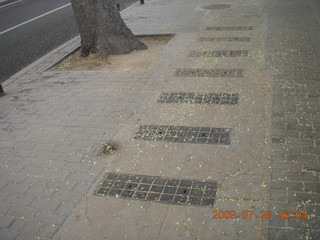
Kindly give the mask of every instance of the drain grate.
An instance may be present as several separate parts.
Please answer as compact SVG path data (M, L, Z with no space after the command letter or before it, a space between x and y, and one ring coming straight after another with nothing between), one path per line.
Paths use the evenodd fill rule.
M192 205L213 206L218 185L217 182L211 181L203 181L183 179L179 179L165 178L157 176L137 175L132 175L108 172L95 193L95 195L117 197L128 199L133 199L151 201L171 204L188 205Z
M212 51L190 51L188 56L191 57L244 57L248 56L248 51L246 50L216 50Z
M209 69L195 68L197 69L189 68L180 68L182 69L177 69L175 72L175 76L178 77L244 77L244 70L240 69Z
M215 93L162 93L159 98L158 101L160 103L188 103L209 104L229 104L233 105L238 103L238 100L239 94L216 93Z
M240 31L253 30L253 26L224 26L222 27L207 27L206 30L211 31L209 30L220 31Z
M198 42L250 42L250 37L200 37L198 40Z
M157 125L142 125L136 133L133 139L138 139L158 141L163 141L179 143L188 143L209 144L230 145L230 128L220 128L198 127L175 126Z

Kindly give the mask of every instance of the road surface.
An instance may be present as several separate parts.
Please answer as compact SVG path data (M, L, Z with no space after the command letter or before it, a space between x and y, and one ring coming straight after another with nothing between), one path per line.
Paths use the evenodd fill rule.
M69 0L11 0L7 2L0 0L0 82L3 82L11 76L52 50L76 36L78 32L72 8ZM118 0L122 9L137 1L135 0ZM6 5L2 4L10 3Z

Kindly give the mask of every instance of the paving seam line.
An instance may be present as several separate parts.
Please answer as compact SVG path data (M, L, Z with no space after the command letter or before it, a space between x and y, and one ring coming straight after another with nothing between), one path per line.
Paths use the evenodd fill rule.
M320 8L318 8L316 3L315 0L309 0L309 4L312 10L313 11L318 22L320 25Z

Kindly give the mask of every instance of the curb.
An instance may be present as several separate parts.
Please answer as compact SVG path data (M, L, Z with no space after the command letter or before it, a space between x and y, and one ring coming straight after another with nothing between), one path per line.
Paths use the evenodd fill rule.
M2 86L2 84L0 81L0 97L5 95L5 93Z
M54 49L48 53L32 63L21 70L6 80L3 84L7 85L6 86L11 84L13 81L30 71L37 66L42 63L53 55L66 47L71 44L76 45L74 46L78 45L79 39L80 39L80 35L78 35L65 43ZM52 61L52 63L45 67L47 67L48 68L56 63L58 61L54 60L56 61ZM64 55L65 56L71 53L73 51L67 51L69 52L65 52ZM43 72L41 71L37 72L39 73Z

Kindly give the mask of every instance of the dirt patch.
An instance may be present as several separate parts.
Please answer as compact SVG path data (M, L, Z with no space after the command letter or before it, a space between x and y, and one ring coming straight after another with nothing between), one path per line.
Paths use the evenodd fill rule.
M135 70L144 70L148 68L155 60L169 41L173 38L173 35L152 35L150 36L138 36L138 39L144 43L148 46L148 50L142 50L134 51L128 54L115 55L111 55L106 59L103 58L97 55L92 54L85 58L80 56L80 48L75 51L51 68L50 67L49 71L79 71L102 70L122 70L126 71Z

